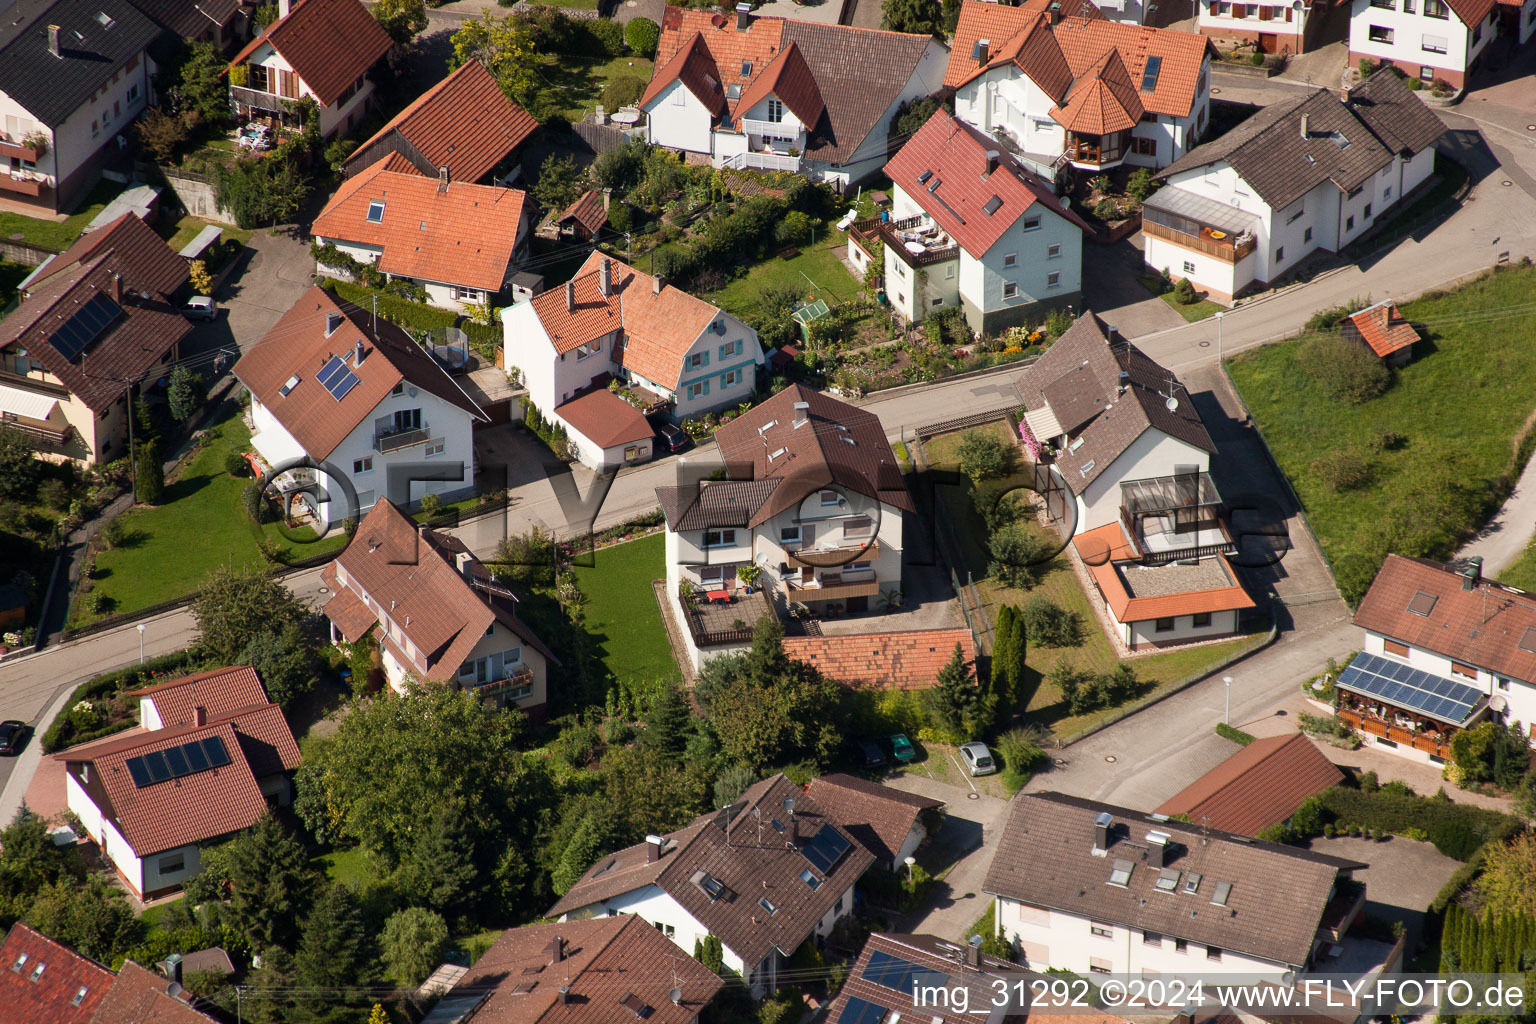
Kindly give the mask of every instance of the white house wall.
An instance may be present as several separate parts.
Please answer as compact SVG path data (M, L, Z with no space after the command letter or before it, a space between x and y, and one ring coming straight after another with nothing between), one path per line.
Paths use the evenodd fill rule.
M562 916L561 921L624 914L633 914L655 927L688 954L692 955L696 943L710 934L709 930L662 888L652 884L576 910ZM722 949L725 966L744 974L744 968L756 965L745 965L739 954L727 946Z
M140 859L113 823L105 818L72 773L66 773L66 800L68 809L78 816L88 835L102 850L120 874L134 889L139 896L180 885L201 870L200 854L196 845L188 845ZM183 864L180 870L162 872L159 864L179 856Z
M1398 662L1405 662L1418 669L1469 686L1488 696L1502 696L1508 704L1506 717L1509 722L1520 722L1529 727L1536 722L1536 680L1528 681L1500 674L1475 664L1469 666L1476 670L1476 678L1470 678L1453 670L1451 658L1411 645L1407 657L1387 652L1382 635L1366 632L1363 651Z
M1169 476L1193 466L1204 473L1209 471L1209 453L1150 426L1081 492L1076 491L1078 507L1078 533L1083 533L1119 520L1121 503L1121 482ZM1070 476L1063 474L1070 488L1073 483ZM1188 401L1187 394L1181 401Z
M1237 610L1211 612L1211 622L1205 626L1196 626L1192 615L1173 616L1173 629L1157 632L1155 620L1142 620L1122 624L1121 638L1133 649L1148 645L1156 645L1201 640L1233 634L1237 631L1239 614ZM1133 564L1124 567L1121 571L1129 575L1142 570Z
M680 81L674 81L663 89L644 109L647 116L647 139L652 144L674 149L707 154L712 152L711 138L713 118L707 107Z
M338 106L327 107L320 103L319 98L303 79L295 74L300 96L314 100L319 110L321 136L328 138L340 128L345 132L350 130L359 118L373 92L373 82L364 75L359 90ZM269 43L263 43L249 57L245 64L292 72L294 67ZM272 91L271 95L281 97L278 93Z
M1394 62L1409 76L1421 77L1423 68L1428 67L1460 86L1466 71L1495 35L1499 6L1495 6L1476 29L1470 28L1451 12L1443 19L1425 15L1425 0L1376 0L1380 3L1391 3L1390 7L1377 6L1370 0L1354 0L1351 10L1349 43L1351 59L1356 62L1362 57ZM1392 42L1378 42L1371 39L1372 27L1391 31ZM1425 50L1426 45L1441 48L1443 43L1444 53Z

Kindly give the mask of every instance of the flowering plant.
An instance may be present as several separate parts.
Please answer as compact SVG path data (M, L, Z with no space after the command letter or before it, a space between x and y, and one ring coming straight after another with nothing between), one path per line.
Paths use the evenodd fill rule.
M1032 461L1038 463L1042 457L1044 446L1035 436L1027 421L1021 418L1018 425L1020 438Z

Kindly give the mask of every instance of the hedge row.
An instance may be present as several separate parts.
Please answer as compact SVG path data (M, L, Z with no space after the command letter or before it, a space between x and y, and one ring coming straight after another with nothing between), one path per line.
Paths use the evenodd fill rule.
M1215 725L1215 732L1221 737L1236 743L1242 746L1246 746L1253 742L1255 738L1253 735L1237 729L1224 722Z
M64 708L42 735L42 748L45 753L52 753L71 745L96 739L129 727L134 723L130 721L111 723L100 729L78 734L69 716L69 709L81 701L115 697L119 693L146 685L159 673L186 673L200 661L200 655L191 651L183 651L148 659L144 663L96 676L77 687Z
M1517 818L1499 812L1456 802L1440 796L1431 798L1384 789L1374 792L1335 786L1322 795L1322 808L1334 821L1359 825L1401 835L1411 828L1422 829L1441 853L1460 861L1469 861L1486 842L1508 839L1521 826Z
M321 282L324 287L365 310L371 312L375 298L379 314L393 323L414 331L438 331L454 326L458 318L453 312L374 291L362 285L328 278Z

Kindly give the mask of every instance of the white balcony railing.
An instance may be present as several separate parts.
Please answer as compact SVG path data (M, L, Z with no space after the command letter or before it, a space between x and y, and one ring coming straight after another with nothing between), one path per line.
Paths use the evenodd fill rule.
M747 169L771 171L787 171L795 174L801 170L801 157L770 153L747 152L737 154L727 159L722 166L728 169L742 170Z
M803 138L803 128L780 122L741 118L741 128L746 134L798 142Z

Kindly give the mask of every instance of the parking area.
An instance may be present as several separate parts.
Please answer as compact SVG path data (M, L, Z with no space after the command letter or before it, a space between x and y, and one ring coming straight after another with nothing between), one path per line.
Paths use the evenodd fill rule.
M1407 928L1408 950L1413 950L1426 909L1440 889L1462 864L1440 853L1431 843L1394 836L1384 842L1358 838L1322 838L1311 841L1310 849L1314 852L1367 864L1367 869L1355 873L1355 877L1366 884L1367 913L1390 921L1402 921Z

